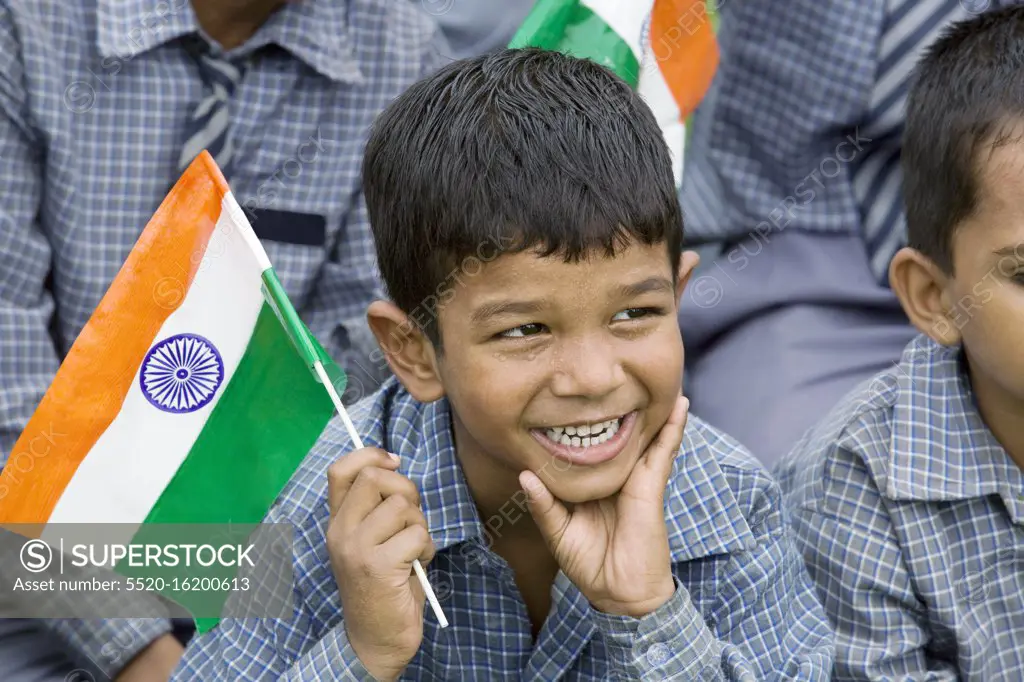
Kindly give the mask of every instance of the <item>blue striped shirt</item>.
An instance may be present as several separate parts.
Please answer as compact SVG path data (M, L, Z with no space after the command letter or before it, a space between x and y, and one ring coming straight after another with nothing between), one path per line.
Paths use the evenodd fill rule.
M0 460L31 467L32 454L11 452L17 438L50 383L60 363L162 199L179 176L177 161L186 137L189 117L203 96L203 80L183 41L199 28L189 0L0 0L0 267ZM381 292L360 178L360 167L367 129L375 114L406 87L447 60L434 23L408 0L307 0L285 5L230 57L252 58L229 109L235 147L231 186L261 239L294 304L312 330L358 384L371 385L385 365L369 356L376 345L364 321L367 304ZM62 635L111 675L170 624L164 619L59 623ZM179 289L171 282L153 293L173 305Z
M711 87L694 116L692 134L688 142L682 200L687 220L687 239L696 242L740 239L750 234L771 240L771 233L795 231L813 234L853 234L867 238L877 224L893 225L899 239L906 239L901 196L879 193L875 180L884 174L895 174L897 189L901 178L898 164L906 102L914 63L945 26L992 8L1015 4L1020 0L862 0L855 2L789 0L783 7L771 0L744 0L740 2L719 2L721 61Z
M922 335L907 347L899 364L857 389L798 444L777 469L801 549L836 632L836 680L1021 681L1024 677L1024 474L990 432L976 408L960 348L941 347Z
M529 618L508 564L488 547L485 534L498 524L480 518L455 455L448 401L419 404L392 378L377 395L355 406L351 416L367 446L381 447L401 456L401 472L417 484L429 530L438 553L428 568L451 626L441 631L428 608L422 645L400 679L405 680L563 680L574 682L611 680L828 680L832 664L832 637L782 515L778 486L739 444L691 416L666 494L666 522L677 591L667 604L641 620L595 612L581 592L560 572L554 584L551 611L534 645ZM327 554L327 468L353 446L338 420L331 424L269 514L266 521L293 525L294 613L290 620L229 619L191 643L174 680L370 680L347 639L338 591ZM522 507L506 516L529 514Z

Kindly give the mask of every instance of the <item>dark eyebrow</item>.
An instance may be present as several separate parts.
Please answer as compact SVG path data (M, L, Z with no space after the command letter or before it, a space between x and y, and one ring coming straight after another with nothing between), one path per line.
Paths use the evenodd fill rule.
M633 284L624 285L619 288L618 293L622 298L631 298L639 296L646 293L655 292L663 292L674 293L674 286L667 278L654 276Z
M471 313L471 321L475 324L480 324L494 317L502 315L524 314L534 314L542 310L546 303L542 300L529 300L523 301L505 300L485 303Z

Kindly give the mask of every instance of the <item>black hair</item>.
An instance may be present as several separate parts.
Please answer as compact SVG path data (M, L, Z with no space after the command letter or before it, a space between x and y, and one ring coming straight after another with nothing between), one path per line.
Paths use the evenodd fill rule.
M952 25L928 48L919 63L908 99L901 157L909 245L926 255L948 274L953 273L952 240L957 226L974 212L979 198L979 172L983 159L996 148L1012 140L1014 128L1024 119L1024 6L1015 6L986 13Z
M542 256L562 255L567 262L577 262L599 248L610 257L632 240L648 245L665 242L675 280L684 227L668 149L652 111L623 80L595 62L535 48L502 50L451 63L409 87L378 116L370 132L363 163L363 185L381 275L391 300L413 318L435 344L441 343L435 308L451 299L453 283L499 255L537 248Z

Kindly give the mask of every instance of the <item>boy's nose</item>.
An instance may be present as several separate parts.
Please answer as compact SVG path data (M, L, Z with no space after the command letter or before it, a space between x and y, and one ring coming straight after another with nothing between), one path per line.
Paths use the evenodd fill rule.
M600 398L613 392L625 384L626 375L620 359L610 344L599 340L584 341L565 347L558 360L552 379L552 392L561 397L577 397Z

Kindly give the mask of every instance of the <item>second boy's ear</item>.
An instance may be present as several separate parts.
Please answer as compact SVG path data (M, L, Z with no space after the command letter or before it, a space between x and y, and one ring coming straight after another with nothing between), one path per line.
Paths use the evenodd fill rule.
M675 295L678 304L693 272L699 263L700 258L697 252L693 251L683 251L679 257L679 262Z
M423 403L432 402L444 396L444 390L440 379L435 349L431 342L412 319L390 301L376 300L369 306L367 314L368 323L386 357L390 368L409 393L418 401Z
M915 327L941 345L950 346L960 342L960 329L954 322L956 315L949 290L950 278L930 259L915 249L904 247L893 258L889 269L890 285L900 301L903 309Z

